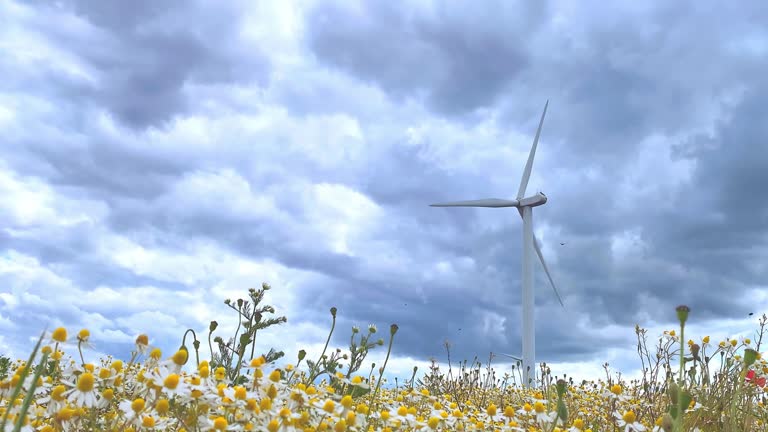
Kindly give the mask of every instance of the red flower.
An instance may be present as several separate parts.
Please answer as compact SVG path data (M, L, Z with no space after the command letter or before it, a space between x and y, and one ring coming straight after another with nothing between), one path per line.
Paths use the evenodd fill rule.
M753 370L749 370L746 375L746 382L753 382L758 386L762 388L765 387L766 383L766 378L764 377L760 377L755 380L755 371Z

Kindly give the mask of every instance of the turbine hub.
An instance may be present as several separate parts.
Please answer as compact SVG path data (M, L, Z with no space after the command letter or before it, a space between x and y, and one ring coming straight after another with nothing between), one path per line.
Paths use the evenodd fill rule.
M519 200L521 208L526 206L530 207L534 207L542 205L548 201L546 195L539 191L537 194Z

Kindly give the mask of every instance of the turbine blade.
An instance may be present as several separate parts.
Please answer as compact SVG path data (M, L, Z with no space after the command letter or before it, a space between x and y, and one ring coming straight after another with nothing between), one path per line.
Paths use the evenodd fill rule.
M511 207L515 207L519 206L519 200L507 200L491 198L486 199L461 201L443 203L429 204L433 207L487 207L492 208Z
M547 109L548 103L547 99L533 143L524 171L519 190L517 196L518 201L523 198L527 187L532 167L534 157L543 124L544 119Z
M557 290L554 282L549 271L540 248L538 241L534 234L534 247L542 265L548 278L556 296L559 302L563 308L565 308L564 304Z
M540 246L537 238L534 233L533 238L534 248L536 252L548 278L558 300L562 307L565 308L563 301L557 290L548 268L542 254ZM522 208L518 207L518 211L522 219L523 215Z
M503 353L499 353L499 355L505 356L509 358L511 358L518 361L522 361L522 358L517 356L512 355Z

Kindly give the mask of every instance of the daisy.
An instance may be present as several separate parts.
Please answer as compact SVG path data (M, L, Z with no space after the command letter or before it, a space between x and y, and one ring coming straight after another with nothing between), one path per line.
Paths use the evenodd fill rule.
M80 407L86 407L90 408L95 406L97 402L96 383L96 379L92 373L88 372L83 372L78 377L76 383L62 379L62 382L74 387L63 394L67 396L67 400Z
M614 416L618 419L618 423L619 427L624 427L624 432L641 432L645 431L645 427L640 423L636 421L636 414L630 410L621 415L617 412L614 412Z
M146 406L146 401L142 398L137 398L132 401L128 400L124 400L119 403L118 407L125 417L125 421L122 425L123 429L128 423L138 428L142 427L142 416L146 415L151 416L155 413L149 410L145 410Z
M160 367L151 373L147 378L147 380L152 382L156 387L161 387L163 392L168 395L171 396L178 394L188 394L189 390L187 385L181 378L179 374L168 368Z

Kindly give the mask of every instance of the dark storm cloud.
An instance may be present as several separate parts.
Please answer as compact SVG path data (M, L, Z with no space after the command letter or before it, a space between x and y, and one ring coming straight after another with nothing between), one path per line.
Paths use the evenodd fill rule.
M482 9L444 4L435 6L436 11L413 12L385 2L373 2L353 8L348 4L344 6L335 3L322 3L310 12L308 19L308 44L319 59L360 79L375 82L400 100L423 94L432 108L446 115L459 115L491 105L502 95L505 88L528 63L524 40L540 23L545 16L546 2L512 4L508 2L499 2Z
M94 26L96 30L86 35L73 31L71 26L51 26L43 19L33 22L35 26L47 33L54 43L77 57L96 73L97 83L77 82L50 75L58 83L59 91L80 103L89 103L96 107L106 109L124 124L136 129L164 125L175 116L186 113L191 103L184 87L193 84L267 84L271 67L259 47L238 40L236 29L241 22L238 12L232 8L179 1L104 2L88 0L64 2L38 2L45 12L40 15L54 21L59 13L74 13Z

